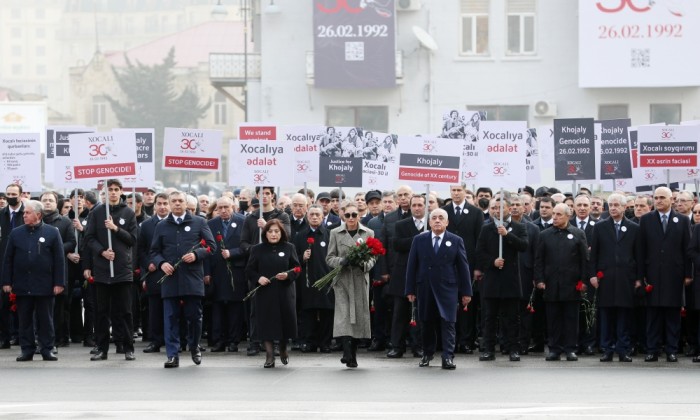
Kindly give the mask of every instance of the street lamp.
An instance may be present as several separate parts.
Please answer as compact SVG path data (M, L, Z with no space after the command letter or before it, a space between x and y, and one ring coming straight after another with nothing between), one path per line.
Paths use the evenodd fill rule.
M226 18L228 14L226 7L222 5L221 0L217 0L217 3L213 8L211 12L211 17L216 20L221 20Z

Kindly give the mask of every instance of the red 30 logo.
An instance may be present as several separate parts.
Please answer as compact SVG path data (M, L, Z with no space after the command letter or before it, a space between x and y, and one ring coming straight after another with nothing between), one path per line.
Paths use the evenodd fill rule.
M305 163L298 163L297 166L297 172L307 172L309 168L307 164Z
M197 139L182 139L181 142L180 148L184 150L192 150L196 149L198 144L196 140Z
M635 4L636 0L610 0L605 3L619 3L615 6L609 7L603 6L604 1L600 1L596 3L596 7L601 11L605 13L615 13L619 12L623 10L627 7L632 11L641 13L646 12L652 8L649 4L645 7L640 7Z
M661 136L662 139L667 139L672 138L673 134L671 131L662 131Z
M88 146L90 150L89 155L93 157L100 156L106 156L108 151L108 147L104 144L92 144Z
M506 173L506 168L504 167L499 167L497 166L493 168L493 174L496 175L502 175Z
M266 174L254 174L254 182L256 183L265 182L267 179L265 175Z
M423 146L423 151L430 152L434 150L434 145L429 143L425 143Z
M469 171L469 172L464 173L464 178L469 179L476 178L477 174L478 173L474 172Z
M327 14L334 14L339 12L344 9L346 12L354 14L360 13L364 10L359 7L352 7L348 5L348 0L335 0L335 7L329 8L324 5L329 3L329 1L316 1L316 8L320 11Z

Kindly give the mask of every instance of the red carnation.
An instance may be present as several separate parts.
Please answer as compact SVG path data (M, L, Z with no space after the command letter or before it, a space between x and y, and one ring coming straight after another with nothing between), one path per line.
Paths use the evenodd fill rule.
M223 241L223 236L221 234L217 234L216 239L217 242L219 242Z
M14 303L16 300L16 294L14 293L10 293L9 296L9 302Z
M95 282L94 277L90 276L87 280L89 284L93 284Z
M299 274L301 271L301 267L299 266L295 267L294 267L292 271L296 274Z
M466 306L464 306L463 310L464 312L468 312L468 305Z
M530 311L532 308L532 307L529 303L526 307L526 310Z
M207 246L206 245L206 241L205 239L201 239L200 241L200 245L203 247Z
M315 243L315 239L313 237L309 237L308 239L307 237L307 244L312 245Z
M134 274L138 275L136 276L140 275L141 271L140 268L138 268L134 270Z
M409 324L411 327L415 327L417 326L417 322L415 320L411 320Z
M10 308L10 309L12 312L16 312L17 310L17 306L16 304L12 304Z
M682 307L680 311L680 314L682 318L685 318L687 315L687 311L685 307Z
M604 277L604 273L602 271L598 271L596 274L596 276L598 279L602 279Z
M579 280L576 285L576 290L580 292L582 292L584 290L584 286L583 282Z
M532 307L530 307L530 313L535 313L535 309Z
M646 294L647 293L651 293L651 292L653 289L653 285L647 284L645 287Z
M211 247L209 246L208 245L205 249L207 253L211 253Z
M372 283L372 287L374 288L379 287L383 284L382 283L381 281L373 281Z
M375 308L373 304L370 308L370 313L375 313Z

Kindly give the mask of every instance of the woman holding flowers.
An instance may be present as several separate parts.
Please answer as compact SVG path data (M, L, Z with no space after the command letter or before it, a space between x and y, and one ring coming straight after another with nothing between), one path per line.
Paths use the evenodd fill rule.
M340 363L345 363L347 367L357 367L356 352L358 339L371 338L369 303L369 270L375 265L376 257L360 263L352 263L348 257L351 249L359 243L367 242L367 238L373 238L373 231L360 224L358 208L352 203L346 206L340 213L345 223L331 231L326 262L332 268L343 267L335 278L333 285L335 304L333 335L342 340L343 350L343 356Z
M250 255L246 268L246 274L250 281L260 285L253 296L257 310L256 324L259 337L265 346L266 356L265 368L272 368L276 365L273 350L273 340L279 340L281 362L286 365L288 361L287 342L290 338L296 338L297 334L296 299L296 291L293 283L299 270L299 263L294 245L288 242L287 234L281 222L277 219L271 219L265 225L262 232L262 242L250 248Z

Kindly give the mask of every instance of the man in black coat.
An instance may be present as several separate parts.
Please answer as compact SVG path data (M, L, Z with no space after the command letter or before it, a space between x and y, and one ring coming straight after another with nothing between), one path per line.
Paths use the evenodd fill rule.
M188 325L187 339L193 362L197 365L201 364L202 358L199 344L202 328L202 298L204 294L204 260L216 250L215 240L205 219L186 211L186 195L182 192L176 191L169 194L171 214L161 223L156 226L150 256L152 263L166 274L161 286L164 311L164 333L167 355L167 360L164 365L165 368L179 368L180 330L181 307Z
M15 228L24 224L23 219L24 205L20 197L23 191L21 185L15 183L7 185L5 194L8 205L0 210L0 256L4 256L10 232ZM13 316L10 310L10 303L7 294L2 294L0 308L0 349L9 349L11 345L11 340L13 335L12 320Z
M519 253L527 250L527 233L524 225L510 220L510 196L504 195L503 200L499 197L490 201L490 222L483 225L476 249L476 269L483 273L481 284L483 339L484 352L480 356L479 361L488 361L495 360L495 346L499 323L503 335L504 345L511 361L520 361L518 340L519 324L518 319L519 305L522 295L519 265ZM499 256L499 242L502 242L502 252Z
M611 362L613 353L617 352L620 362L632 362L629 353L631 349L632 312L635 296L635 290L641 288L638 260L641 254L641 242L639 238L639 225L623 217L627 200L625 196L615 193L608 197L609 218L596 224L593 229L590 253L590 283L597 291L597 301L600 312L601 331L600 340L604 355L600 358L601 362ZM594 329L594 324L589 328Z
M55 192L49 191L42 194L40 198L43 208L43 215L42 219L43 223L56 227L58 229L63 242L63 248L66 256L74 251L76 246L76 238L72 223L67 217L60 215L57 208L58 196ZM70 314L70 309L72 293L75 281L68 276L68 265L66 260L65 271L66 286L61 294L55 296L54 303L54 325L56 336L56 347L68 347L70 340L69 334Z
M475 282L480 280L482 274L475 269L475 252L478 239L484 220L484 214L482 210L466 202L466 187L463 183L459 185L451 185L450 190L452 202L443 208L447 212L449 220L447 230L461 237L464 243L469 267L473 270L471 277ZM456 352L471 354L476 346L478 334L477 318L480 307L478 288L476 285L468 312L458 311L456 324L457 338Z
M142 352L147 353L160 352L160 348L164 345L164 332L163 303L161 295L161 284L157 281L165 275L152 261L150 257L150 250L157 225L168 217L170 210L168 194L159 193L155 196L153 216L141 224L138 239L139 259L138 263L141 270L141 286L147 296L148 316L148 323L150 343Z
M213 306L212 311L212 332L215 345L211 352L222 352L226 349L230 352L237 352L243 333L245 322L244 304L243 299L248 291L244 273L246 257L240 247L240 239L245 219L242 215L238 214L233 201L227 197L217 199L217 207L218 216L209 221L208 225L217 242L217 252L211 255L205 265L205 284L208 276L212 291Z
M42 222L42 204L37 201L29 201L23 212L24 224L11 232L7 241L3 264L3 292L16 295L17 314L19 319L19 336L21 351L17 361L32 361L36 349L34 323L35 318L38 327L37 334L43 360L54 361L58 358L51 353L55 338L53 320L53 310L54 296L62 293L65 286L65 256L62 240L57 229Z
M679 311L683 305L683 295L684 287L692 282L692 262L686 253L690 242L690 220L671 209L671 190L661 186L654 191L654 202L655 210L642 216L640 220L642 255L639 260L640 273L646 284L652 286L652 290L647 296L647 354L644 361L651 362L657 361L662 339L661 332L666 331L663 339L668 362L677 362L677 355L680 333L681 316Z
M97 316L95 332L98 352L92 356L91 361L106 360L109 348L111 325L115 341L121 341L124 348L126 360L134 360L132 308L131 299L131 289L133 281L133 260L132 247L136 246L137 226L134 213L121 198L122 184L117 178L107 180L109 218L104 204L100 204L89 213L85 238L86 245L90 250L92 261L85 273L87 278L93 276L96 289L96 304Z
M579 306L582 291L585 287L583 281L588 279L588 245L583 231L569 224L570 208L565 204L557 204L553 211L553 226L541 232L535 264L535 277L538 289L543 290L547 313L548 339L549 354L545 357L547 361L561 360L561 354L565 353L568 361L578 360L575 353L577 345Z
M297 234L293 241L301 266L302 270L296 280L301 296L301 321L304 343L301 348L302 353L314 352L318 349L323 353L329 353L331 349L331 342L333 330L334 306L334 296L332 291L320 290L313 287L314 283L331 271L326 262L329 241L329 232L323 224L323 208L318 205L311 205L306 214L307 223Z
M414 237L425 230L425 216L427 208L425 195L412 195L410 202L411 217L396 222L393 240L393 248L395 256L394 266L388 286L388 294L393 296L393 309L391 329L391 336L392 350L386 354L388 358L400 358L405 351L406 339L410 332L410 342L414 357L422 357L422 346L419 338L420 334L419 328L411 328L409 324L412 318L418 315L413 310L413 306L407 299L405 295L405 289L406 269L410 252Z
M543 291L539 289L535 289L533 303L535 311L532 317L532 337L533 345L527 349L531 352L543 352L545 343L547 319L546 318L546 305L543 299ZM533 224L538 228L540 232L552 226L553 221L552 218L553 209L555 204L553 199L548 196L539 198L539 210Z

